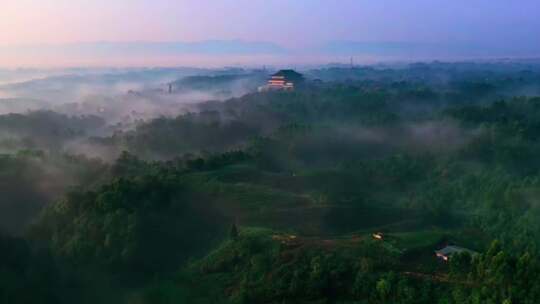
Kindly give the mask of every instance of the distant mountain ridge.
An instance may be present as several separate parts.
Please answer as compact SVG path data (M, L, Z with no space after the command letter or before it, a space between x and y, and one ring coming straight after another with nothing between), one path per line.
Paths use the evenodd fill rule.
M532 43L526 47L514 45L510 43L495 43L483 44L468 42L445 41L441 42L422 42L380 41L333 41L320 45L316 50L321 53L325 54L342 55L357 55L404 56L408 57L421 56L425 56L446 58L451 56L478 57L503 56L526 56L535 57L540 55L540 45Z
M233 40L204 40L206 41L188 42L175 41L165 42L147 42L143 41L125 42L110 42L104 41L61 44L37 44L13 46L0 46L0 54L4 52L17 52L30 53L39 52L40 54L47 53L56 53L60 52L68 54L88 55L86 54L99 55L170 55L193 54L218 55L223 54L282 54L287 52L286 49L276 44L268 42Z
M30 64L40 65L41 61L32 61L37 58L46 58L52 62L63 62L65 66L113 66L118 63L122 66L210 65L273 64L290 65L298 63L318 64L355 56L361 61L363 57L381 60L445 60L449 59L536 58L540 57L540 45L533 40L519 47L514 43L495 42L484 44L460 41L421 42L415 41L377 41L343 40L331 41L295 47L283 46L273 42L237 40L205 40L192 42L180 41L133 41L127 42L107 41L54 44L0 45L0 64L11 65L11 58L24 58Z

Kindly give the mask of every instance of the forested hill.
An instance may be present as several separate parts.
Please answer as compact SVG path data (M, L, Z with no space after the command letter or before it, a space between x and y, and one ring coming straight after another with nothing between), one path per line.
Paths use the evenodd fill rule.
M536 303L540 296L540 160L540 97L534 96L540 86L538 70L521 67L464 69L461 65L437 64L392 70L328 69L311 72L323 80L293 92L253 93L226 101L201 103L198 111L171 118L163 117L141 124L137 128L103 137L94 136L84 144L120 153L116 160L110 163L48 147L40 151L27 147L16 155L10 152L1 159L0 185L16 194L9 194L18 201L45 202L43 210L32 203L23 237L1 237L0 302L15 303L451 303ZM448 244L468 249L445 262L434 255ZM44 194L42 181L59 182L59 172L70 172L49 197ZM39 163L39 174L16 174ZM73 119L70 123L74 128L88 121ZM29 190L26 197L19 194L17 185ZM343 79L333 76L340 73L355 73Z

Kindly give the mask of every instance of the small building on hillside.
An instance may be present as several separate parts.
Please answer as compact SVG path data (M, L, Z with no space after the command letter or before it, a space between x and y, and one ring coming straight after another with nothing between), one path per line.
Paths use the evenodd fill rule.
M383 240L384 238L384 234L381 232L375 232L377 233L373 233L372 236L374 239L379 240Z
M472 255L477 253L473 251L468 249L457 246L450 245L452 246L447 246L439 250L435 251L436 256L444 261L448 261L450 259L452 255L464 252L467 252Z
M286 70L281 70L271 76L266 85L259 88L259 91L280 90L291 91L303 83L305 80L303 75L293 70L290 69Z

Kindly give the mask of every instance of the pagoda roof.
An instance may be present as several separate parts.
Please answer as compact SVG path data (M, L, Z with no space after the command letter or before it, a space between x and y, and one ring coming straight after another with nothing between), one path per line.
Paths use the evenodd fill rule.
M290 69L283 69L285 70L281 70L271 76L282 76L286 78L299 78L304 76L294 70Z

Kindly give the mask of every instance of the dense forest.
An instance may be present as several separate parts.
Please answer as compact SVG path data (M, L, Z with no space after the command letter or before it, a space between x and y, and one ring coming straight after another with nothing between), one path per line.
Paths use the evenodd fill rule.
M307 84L293 91L252 92L231 99L202 102L178 115L157 117L127 129L112 125L98 115L71 115L45 111L0 115L0 299L0 303L124 303L128 304L211 303L475 303L534 304L540 299L540 70L539 64L524 62L482 63L450 63L434 62L395 67L327 67L306 71ZM190 77L173 82L177 90L189 90L189 85L221 91L225 85L238 86L238 79L254 84L263 71L257 71L251 79L246 74ZM445 260L436 257L435 252L451 244L467 249Z

